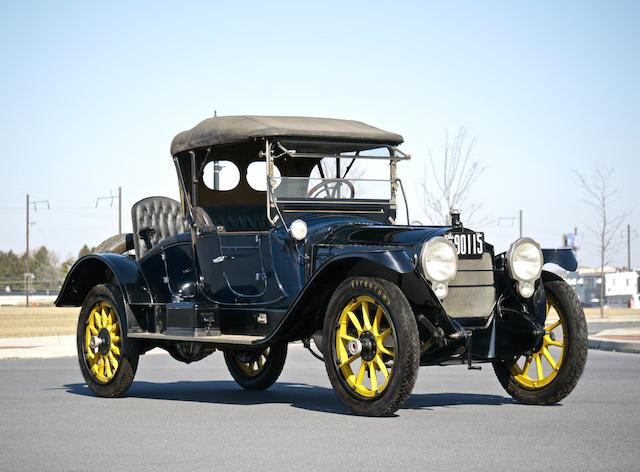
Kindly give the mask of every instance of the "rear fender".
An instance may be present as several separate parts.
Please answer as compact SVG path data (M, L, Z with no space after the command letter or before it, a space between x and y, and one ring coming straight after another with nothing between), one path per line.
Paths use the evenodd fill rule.
M67 275L59 295L55 302L55 306L81 306L88 292L97 284L110 283L117 285L120 289L127 305L132 304L148 304L153 302L146 280L137 261L125 255L110 253L101 253L84 256L75 263Z

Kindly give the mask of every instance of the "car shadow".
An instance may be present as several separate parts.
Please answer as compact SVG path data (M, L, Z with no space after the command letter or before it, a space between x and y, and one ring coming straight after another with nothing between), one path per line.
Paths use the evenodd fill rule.
M143 381L136 381L127 393L125 397L146 399L194 402L228 405L287 404L293 407L311 411L344 415L352 414L339 400L333 389L301 383L279 382L266 391L248 391L241 388L233 381L182 381L167 383L159 383ZM424 410L471 405L480 405L495 406L515 403L510 397L495 395L464 393L437 393L417 394L413 393L403 409ZM64 387L68 393L85 396L94 396L85 383L64 384Z

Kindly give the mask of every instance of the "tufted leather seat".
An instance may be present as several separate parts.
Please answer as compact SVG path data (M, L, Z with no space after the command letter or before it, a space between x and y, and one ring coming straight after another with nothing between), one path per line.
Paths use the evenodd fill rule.
M146 228L151 228L155 231L148 236L152 247L164 239L189 230L188 225L183 215L180 203L172 198L157 196L146 198L139 201L132 206L132 223L134 238L134 246L137 258L141 258L149 249L144 240L140 235L140 231ZM214 224L208 214L201 208L194 208L193 213L196 225L207 226Z

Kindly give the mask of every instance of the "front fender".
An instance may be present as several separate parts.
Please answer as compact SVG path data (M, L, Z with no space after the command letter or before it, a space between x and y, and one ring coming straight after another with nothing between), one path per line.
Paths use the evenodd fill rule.
M152 303L153 299L149 290L147 282L137 261L125 255L112 253L100 253L96 254L90 254L79 259L72 267L67 275L59 295L55 302L55 306L81 306L87 294L94 286L104 283L112 283L120 287L125 300L129 304L145 304Z
M560 249L542 249L544 264L553 263L571 272L575 271L578 266L577 260L573 251L568 248L564 248Z
M294 340L309 337L316 331L322 328L322 322L329 299L339 284L351 276L355 275L384 278L398 284L402 277L415 271L415 265L410 254L403 250L381 250L368 252L350 252L333 256L326 260L312 275L288 309L278 326L273 330L272 334L261 342L267 344L275 341L286 340Z

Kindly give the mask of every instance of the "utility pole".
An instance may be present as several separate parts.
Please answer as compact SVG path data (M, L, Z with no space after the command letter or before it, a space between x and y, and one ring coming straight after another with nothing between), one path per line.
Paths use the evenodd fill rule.
M521 209L519 211L519 237L522 238L523 234L523 213Z
M574 227L574 251L577 263L578 261L578 246L577 241L578 231L577 227L578 226Z
M510 217L499 217L498 220L498 224L499 226L501 220L505 220L510 221L512 226L515 220L519 220L519 238L522 238L523 234L523 211L519 209L519 214L516 218L516 216Z
M34 211L37 211L37 204L46 204L48 209L50 209L50 205L48 200L30 201L30 196L28 193L26 196L26 235L25 272L25 292L26 298L25 300L27 309L29 306L29 301L30 283L34 276L30 271L30 227L32 223L30 221L30 206L33 205Z
M101 200L110 200L110 207L113 207L113 200L118 199L118 234L122 234L122 190L120 186L118 188L118 195L114 196L111 191L109 196L98 197L96 200L96 204L95 206L97 209Z
M26 196L26 247L25 262L26 266L25 273L25 281L26 307L29 308L29 286L28 282L30 274L29 269L30 271L29 250L30 252L29 243L29 234L30 220L29 215L30 201L30 197L28 193Z
M120 185L118 188L118 234L122 234L122 190Z
M631 270L631 246L630 241L631 233L630 224L627 224L627 267L630 272Z

